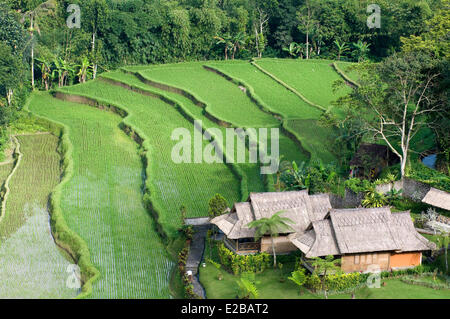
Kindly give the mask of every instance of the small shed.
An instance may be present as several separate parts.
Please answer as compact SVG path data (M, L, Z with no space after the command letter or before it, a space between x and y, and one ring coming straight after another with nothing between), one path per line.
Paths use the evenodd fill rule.
M349 164L352 169L351 173L351 177L363 177L368 176L372 178L376 178L385 167L390 166L399 162L398 157L390 150L388 146L377 144L362 143L354 155Z

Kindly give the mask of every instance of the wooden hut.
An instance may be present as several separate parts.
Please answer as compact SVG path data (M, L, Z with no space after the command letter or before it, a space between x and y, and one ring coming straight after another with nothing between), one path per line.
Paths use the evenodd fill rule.
M421 264L423 251L435 249L435 244L430 242L416 231L410 216L409 212L391 213L390 208L358 208L354 209L332 209L328 215L322 220L312 221L305 233L290 234L288 239L304 253L306 258L320 257L331 255L341 258L341 267L344 272L402 269L416 266Z
M258 241L254 241L255 229L248 228L248 223L263 218L269 218L279 211L284 211L281 217L287 217L293 221L292 230L283 233L275 239L275 248L277 253L287 253L298 249L292 244L287 235L293 233L303 233L311 223L313 221L320 220L324 218L331 208L329 197L327 194L313 195L310 196L306 190L302 191L279 192L263 193L251 193L247 202L236 203L229 213L222 215L211 220L211 223L217 226L225 235L224 242L228 248L239 254L243 254L261 252L271 252L272 246L270 237L266 236Z
M398 163L399 161L398 157L385 145L362 143L359 148L349 163L352 170L351 173L351 177L363 177L368 176L372 178L376 178L382 170L384 168L391 165Z

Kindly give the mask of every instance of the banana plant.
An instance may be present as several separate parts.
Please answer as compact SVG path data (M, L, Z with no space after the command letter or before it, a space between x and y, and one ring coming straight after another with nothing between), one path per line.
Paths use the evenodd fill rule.
M355 49L352 53L355 59L357 59L358 62L360 62L366 59L369 52L369 50L370 44L363 42L360 39L357 43L353 43L353 45Z
M83 58L80 65L76 65L79 69L77 76L79 80L80 83L85 83L88 77L91 77L93 73L92 72L93 67L90 64L90 62L88 58L87 57L83 57Z
M40 64L41 76L42 80L42 84L45 88L46 91L48 91L50 87L50 84L52 79L51 62L44 58L40 59L36 59Z
M286 52L293 58L297 57L301 49L301 48L298 43L294 42L291 42L289 46L290 47L283 47L282 50Z
M344 42L340 42L337 40L335 40L334 43L336 45L338 52L337 60L339 61L340 60L342 55L346 52L350 50L349 46Z
M228 52L230 52L233 50L234 46L233 38L229 35L227 34L222 37L216 36L214 36L214 39L216 39L218 44L224 45L224 52L225 60L228 60Z
M58 87L63 87L66 83L67 79L71 77L73 75L75 71L70 63L65 60L66 59L59 58L55 58L54 61L55 69L52 74L54 78L58 77Z

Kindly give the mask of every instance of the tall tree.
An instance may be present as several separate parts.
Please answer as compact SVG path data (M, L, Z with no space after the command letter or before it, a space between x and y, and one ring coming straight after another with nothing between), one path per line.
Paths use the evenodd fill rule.
M285 212L280 210L269 218L263 218L250 222L247 226L250 228L255 228L255 240L258 240L267 234L271 237L272 251L274 259L274 268L276 268L276 254L274 240L280 233L292 230L292 227L288 224L295 224L292 220L286 217L279 216Z
M411 141L418 132L425 126L435 125L429 121L431 114L443 111L446 101L436 100L432 92L439 74L435 67L436 61L426 54L416 53L395 54L378 64L364 63L359 68L360 77L359 82L360 86L356 88L345 97L338 100L349 109L354 117L358 117L364 124L365 129L373 134L374 138L383 140L400 159L401 175L404 176L409 154L411 147Z
M306 50L305 54L307 60L308 58L309 60L311 51L310 46L311 39L310 38L313 33L317 31L319 27L319 23L317 19L317 12L315 2L311 0L306 0L304 5L300 7L298 13L299 27L298 25L299 30L305 34L306 39L305 40Z
M97 36L100 28L107 23L108 16L109 12L108 6L105 0L89 0L87 1L83 1L83 13L82 22L85 26L86 30L91 33L92 37L91 44L91 52L93 64L93 78L95 79L97 74L99 55L100 57L100 47L96 47Z
M31 1L29 10L25 12L22 16L22 23L28 22L29 26L28 30L30 35L31 49L31 81L32 89L36 88L35 87L34 74L34 62L35 34L36 31L40 35L40 30L38 22L40 18L48 14L53 14L56 7L56 0L49 0L43 3Z
M13 97L14 91L19 85L21 81L22 75L21 71L22 69L22 61L16 56L12 54L12 49L5 43L7 42L0 41L0 94L6 97L8 105L11 106Z
M255 46L257 53L258 58L261 58L266 45L267 45L266 35L265 35L268 22L274 10L278 4L278 0L262 0L254 2L254 8L256 17L254 22L253 27L255 34Z

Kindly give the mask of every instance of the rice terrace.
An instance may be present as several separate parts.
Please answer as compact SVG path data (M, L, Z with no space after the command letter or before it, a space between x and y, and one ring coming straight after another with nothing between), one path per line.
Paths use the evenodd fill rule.
M9 299L333 299L450 299L449 254L450 210L448 68L449 1L378 1L382 17L380 30L368 21L367 1L338 0L206 1L99 0L79 1L6 1L0 5L0 201L0 299ZM402 28L402 23L412 25L413 18L417 29Z

